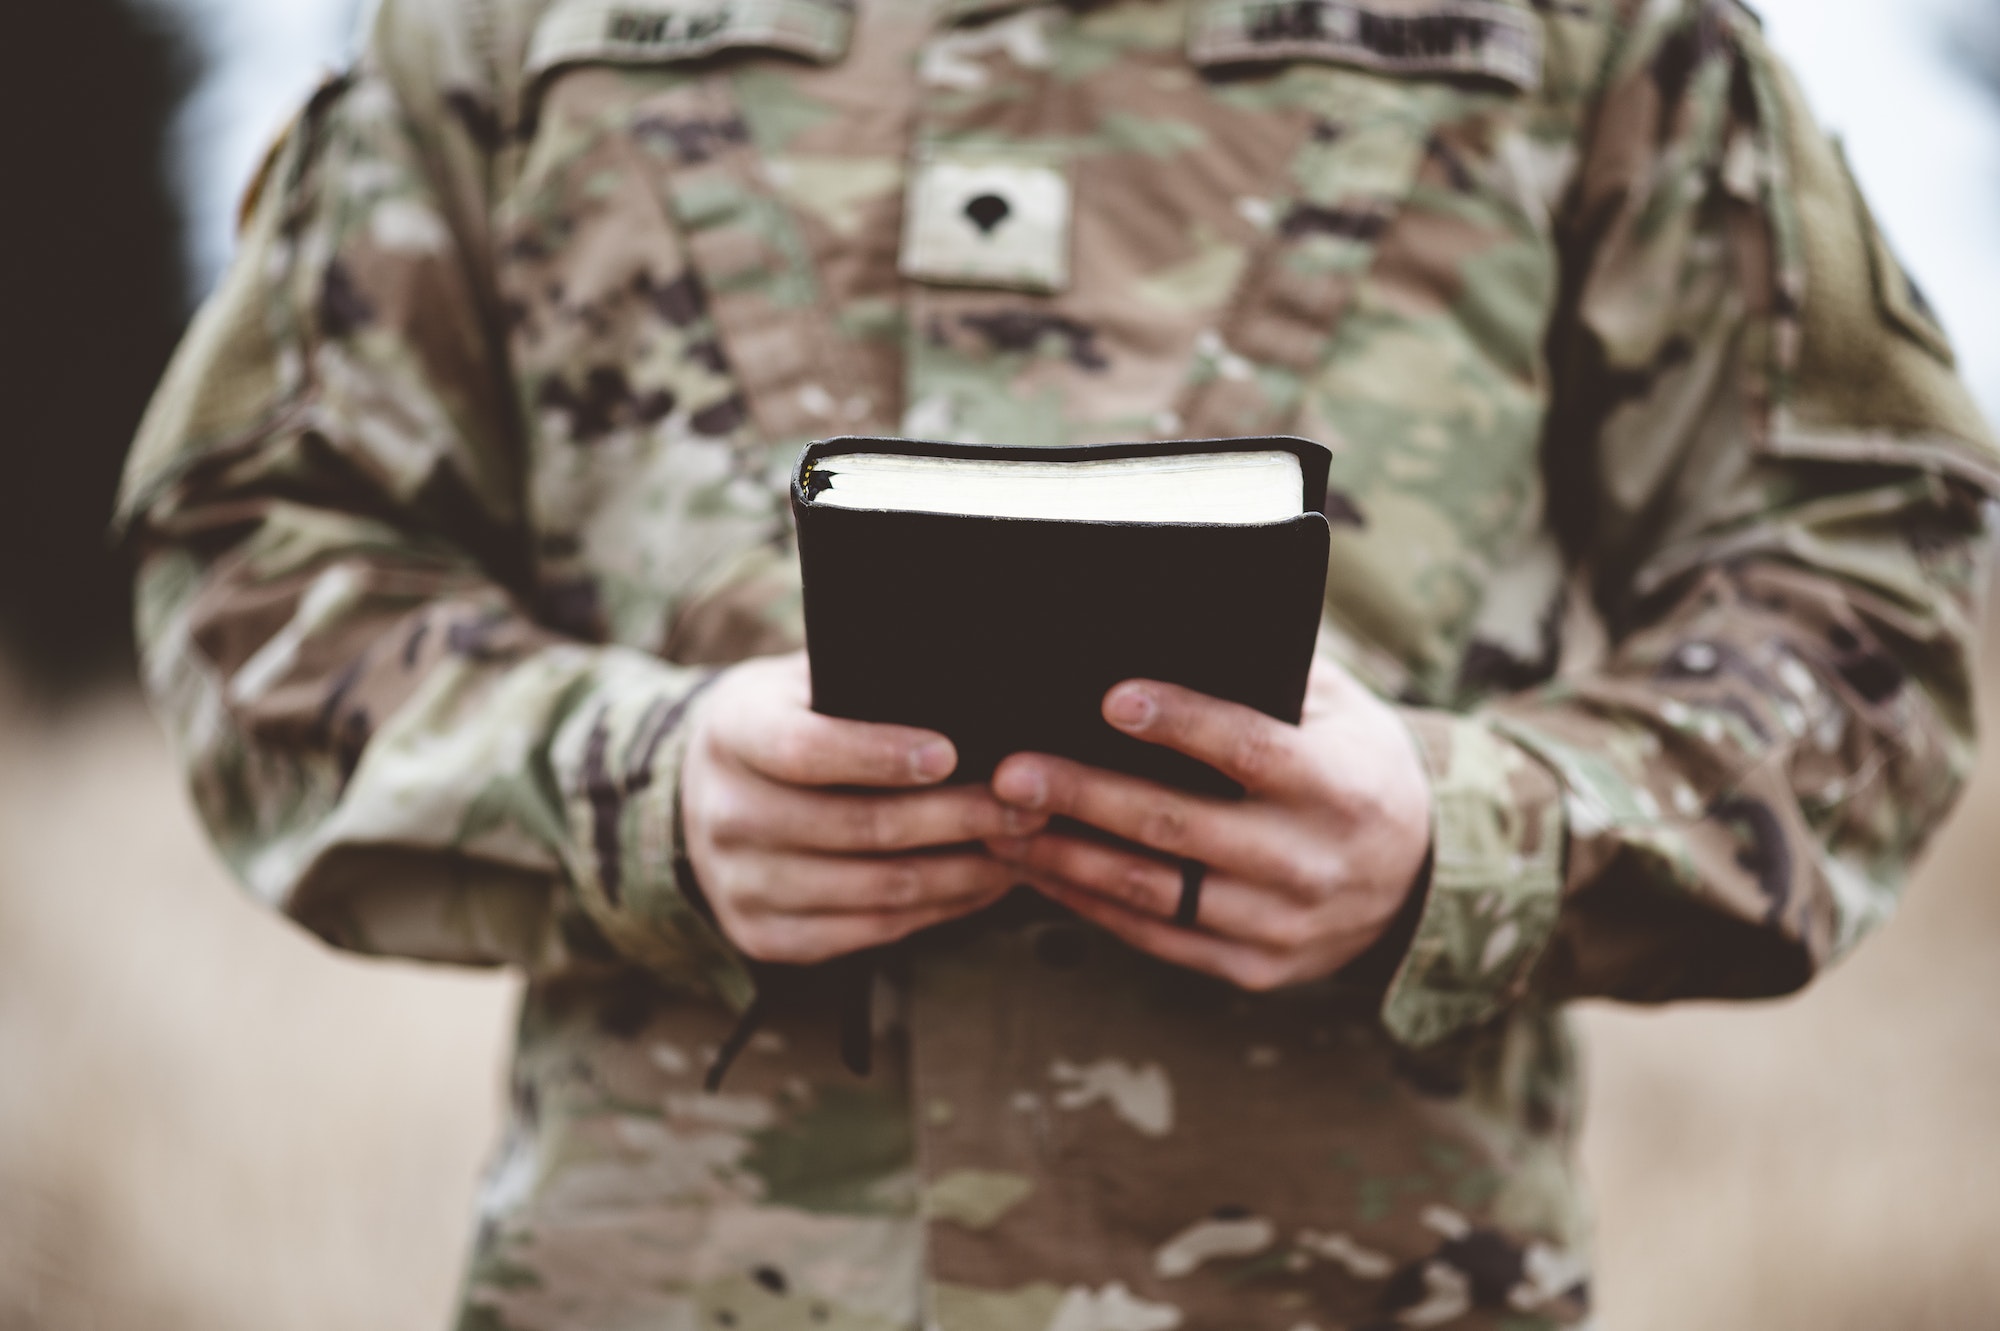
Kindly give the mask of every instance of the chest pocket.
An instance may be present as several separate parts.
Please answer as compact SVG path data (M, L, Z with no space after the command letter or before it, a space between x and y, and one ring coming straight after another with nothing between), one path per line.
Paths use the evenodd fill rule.
M501 208L500 280L531 449L530 507L536 530L541 617L575 635L668 651L692 614L774 558L785 534L782 471L798 441L843 425L837 393L851 382L810 251L786 202L777 195L735 88L770 53L830 63L848 49L852 8L835 0L567 1L545 13L528 48L533 140Z
M853 25L853 4L830 0L570 0L545 15L530 46L529 78L541 82L570 66L589 64L630 70L622 107L595 109L600 126L621 135L633 148L637 172L650 184L685 248L685 262L741 392L738 415L747 415L767 442L796 441L835 424L833 390L843 381L836 340L829 337L824 298L808 250L788 207L771 186L727 69L694 62L729 53L780 53L828 64L846 55Z
M1525 4L1506 0L1209 0L1190 19L1189 57L1212 74L1284 61L1280 76L1306 89L1315 125L1292 165L1293 195L1277 205L1267 239L1190 382L1181 414L1191 435L1291 429L1327 442L1335 452L1328 513L1335 527L1327 607L1329 622L1381 663L1369 675L1419 697L1454 697L1473 648L1492 645L1486 605L1533 570L1533 587L1511 597L1500 642L1508 658L1542 656L1539 628L1561 575L1540 538L1543 502L1539 439L1546 394L1541 339L1557 286L1545 185L1528 125L1543 71L1542 20Z
M1502 0L1359 4L1342 0L1206 0L1189 15L1188 56L1211 77L1227 79L1233 71L1288 66L1274 80L1312 116L1311 132L1292 163L1289 194L1276 201L1265 221L1270 238L1252 260L1219 329L1198 348L1196 368L1175 413L1188 435L1256 434L1287 428L1298 417L1303 384L1322 366L1380 240L1414 185L1436 127L1482 87L1512 93L1533 90L1540 79L1541 33L1535 16Z
M1361 276L1370 266L1380 237L1406 197L1424 153L1429 119L1427 109L1366 80L1335 78L1311 81L1305 94L1314 117L1310 135L1293 160L1288 192L1266 205L1267 240L1254 251L1219 327L1198 339L1193 374L1175 411L1182 432L1192 437L1279 433L1297 419L1303 386L1324 361Z

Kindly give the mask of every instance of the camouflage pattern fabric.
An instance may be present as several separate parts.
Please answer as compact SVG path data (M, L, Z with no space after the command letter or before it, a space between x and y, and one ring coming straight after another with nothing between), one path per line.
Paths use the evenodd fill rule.
M512 1130L489 1180L462 1328L835 1327L1000 1331L1566 1326L1588 1318L1587 1228L1571 1160L1577 1110L1566 998L1757 997L1796 989L1892 912L1908 863L1953 800L1972 748L1968 657L1996 471L1992 440L1952 373L1950 349L1748 11L1725 0L1108 0L1070 5L999 0L387 0L367 56L308 105L248 200L241 255L165 380L131 460L122 513L140 556L145 669L221 850L253 894L343 948L527 971ZM875 1075L843 1073L810 992L782 1004L718 1096L698 1080L759 981L681 887L674 799L689 702L718 667L801 639L782 475L803 439L848 431L1045 444L1285 429L1335 450L1326 645L1408 714L1437 793L1433 877L1401 953L1313 986L1255 997L1173 969L1061 917L974 920L903 947L878 979Z

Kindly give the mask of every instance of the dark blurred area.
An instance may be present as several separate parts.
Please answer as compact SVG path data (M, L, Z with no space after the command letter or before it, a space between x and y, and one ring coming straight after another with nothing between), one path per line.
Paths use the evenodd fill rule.
M57 0L9 6L7 36L0 40L0 163L5 163L5 206L0 209L0 389L7 405L6 464L0 487L0 645L28 688L45 695L62 695L131 667L128 570L108 530L122 456L187 316L181 217L170 188L167 143L172 114L197 72L190 49L149 16L121 0Z
M1954 33L1953 52L1959 64L1980 81L1990 93L2000 98L2000 0L1983 0L1982 4L1972 7L1967 18L1960 20Z

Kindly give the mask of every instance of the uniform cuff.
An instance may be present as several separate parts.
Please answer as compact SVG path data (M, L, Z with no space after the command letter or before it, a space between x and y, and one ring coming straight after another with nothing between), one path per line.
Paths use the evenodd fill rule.
M586 914L620 953L658 973L668 984L719 997L741 1010L755 993L748 963L680 884L677 868L686 859L679 810L679 780L688 743L687 713L711 677L655 663L657 674L623 671L581 709L559 739L555 756L569 827L567 862L573 887Z
M1388 1032L1408 1046L1425 1047L1492 1018L1525 993L1529 976L1554 929L1560 904L1566 827L1560 783L1547 767L1480 718L1405 708L1400 712L1418 747L1430 778L1433 804L1432 870L1429 892L1412 941L1388 989L1381 1011Z

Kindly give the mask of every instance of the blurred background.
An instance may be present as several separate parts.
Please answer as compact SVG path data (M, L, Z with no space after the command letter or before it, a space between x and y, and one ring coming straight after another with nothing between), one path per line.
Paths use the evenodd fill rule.
M12 6L0 60L0 402L0 1096L0 1331L421 1331L442 1326L455 1286L479 1164L494 1143L513 989L506 978L358 961L329 952L241 899L204 849L159 736L131 687L125 573L102 537L120 460L146 398L188 314L228 259L235 194L292 106L354 47L364 0L58 0ZM1902 918L1802 998L1752 1007L1587 1012L1593 1105L1586 1154L1600 1198L1602 1331L2000 1328L2000 752L1994 753L1925 866ZM1846 147L1885 228L1955 336L1964 370L1989 413L2000 419L2000 7L1991 0L1760 0L1757 7ZM2000 703L2000 642L1983 692L1986 716Z

